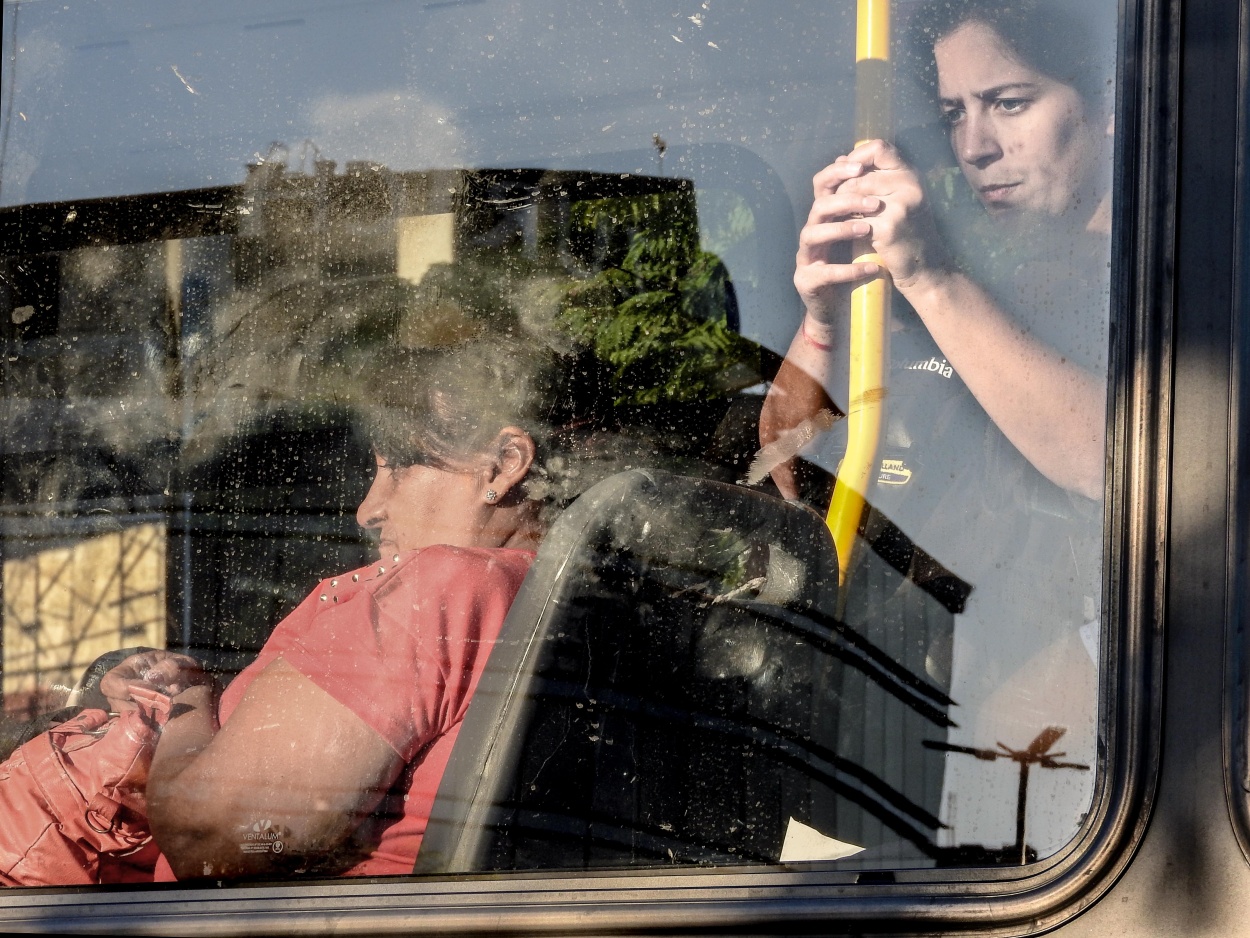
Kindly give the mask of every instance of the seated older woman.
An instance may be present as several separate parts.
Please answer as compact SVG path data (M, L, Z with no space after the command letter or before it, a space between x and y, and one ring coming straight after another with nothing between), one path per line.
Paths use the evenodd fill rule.
M148 789L150 821L169 866L158 865L157 878L230 877L304 871L360 876L410 873L431 805L459 727L498 632L564 487L558 470L569 465L566 426L586 426L570 409L589 396L570 387L560 358L507 343L478 340L449 350L405 354L373 373L371 434L377 461L376 476L357 513L358 522L377 535L381 559L373 565L323 581L274 631L257 658L217 699L211 682L190 658L163 651L133 658L107 676L109 694L123 697L127 683L162 685L173 694L173 711L154 759Z

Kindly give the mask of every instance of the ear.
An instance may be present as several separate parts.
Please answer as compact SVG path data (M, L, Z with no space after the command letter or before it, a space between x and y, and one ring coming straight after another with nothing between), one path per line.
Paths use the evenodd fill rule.
M487 481L490 488L497 492L501 499L525 479L536 458L536 446L531 436L520 427L510 426L501 429L488 450L492 459L487 469Z

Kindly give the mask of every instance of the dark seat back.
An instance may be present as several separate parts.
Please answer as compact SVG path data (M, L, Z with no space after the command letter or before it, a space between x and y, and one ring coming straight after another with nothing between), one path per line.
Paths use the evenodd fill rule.
M862 831L864 814L902 841L931 844L938 820L868 769L838 756L840 694L848 668L883 689L904 708L937 726L946 726L945 695L836 622L838 564L824 522L810 510L749 489L637 469L609 479L584 494L553 526L514 604L463 725L438 794L418 863L417 872L606 868L653 865L766 863L778 861L787 832L797 820L836 840L840 826Z

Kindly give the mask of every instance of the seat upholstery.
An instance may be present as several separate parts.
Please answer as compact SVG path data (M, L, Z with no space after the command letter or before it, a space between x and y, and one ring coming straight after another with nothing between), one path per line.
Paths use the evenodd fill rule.
M439 791L416 869L430 874L484 870L588 869L681 864L714 865L776 863L790 825L797 821L835 840L847 817L869 815L897 841L931 845L938 822L931 812L867 767L838 755L840 693L849 672L884 690L895 705L930 726L949 726L945 693L837 622L837 565L831 538L815 512L754 490L647 470L632 470L588 490L553 526L510 612L469 710Z

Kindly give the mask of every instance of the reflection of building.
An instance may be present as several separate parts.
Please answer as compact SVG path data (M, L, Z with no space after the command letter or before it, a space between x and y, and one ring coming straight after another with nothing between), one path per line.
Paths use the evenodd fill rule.
M554 284L562 290L623 266L630 248L642 238L665 260L647 267L678 301L731 333L737 309L697 299L732 295L722 266L689 274L703 260L699 225L717 218L716 230L747 237L752 217L741 198L699 205L690 180L612 173L495 169L396 173L376 164L318 161L309 175L270 161L251 166L243 185L56 205L31 205L0 212L5 244L24 245L39 231L37 253L0 258L0 337L3 341L4 502L11 519L4 534L4 707L24 711L53 685L73 685L84 665L105 649L137 644L186 648L228 674L245 665L273 625L321 574L358 565L368 555L353 518L369 460L350 409L367 391L368 355L387 344L436 345L482 329L550 326L550 316L523 318L529 297ZM710 440L735 388L759 382L756 371L739 367L716 393L716 412L693 421ZM629 298L628 291L606 307L607 316Z
M5 712L32 715L63 703L58 687L70 688L98 655L117 648L136 645L165 646L165 525L148 522L7 558L3 567L4 622L3 641L4 655L3 688Z

